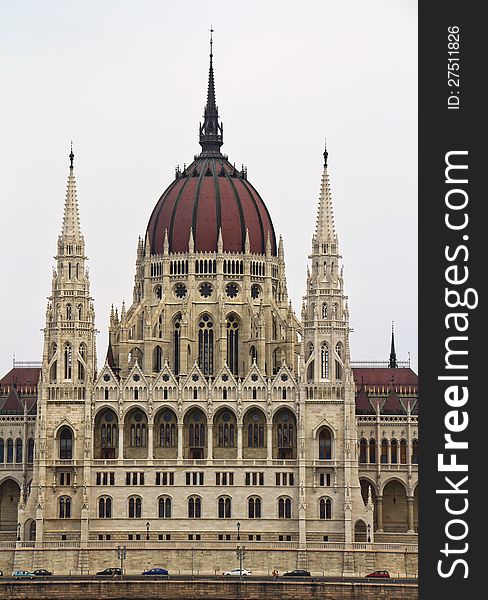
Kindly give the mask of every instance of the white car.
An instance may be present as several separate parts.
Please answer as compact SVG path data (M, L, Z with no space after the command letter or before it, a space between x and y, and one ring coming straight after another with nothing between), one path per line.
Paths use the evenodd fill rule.
M239 577L241 573L241 570L238 568L228 571L224 571L222 576L237 576ZM250 576L252 575L252 571L243 568L242 570L242 576Z

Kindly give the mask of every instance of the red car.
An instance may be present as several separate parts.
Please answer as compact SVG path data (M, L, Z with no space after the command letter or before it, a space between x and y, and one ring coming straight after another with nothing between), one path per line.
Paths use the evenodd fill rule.
M365 576L367 578L390 578L390 575L388 571L382 571L378 570L378 571L373 572Z

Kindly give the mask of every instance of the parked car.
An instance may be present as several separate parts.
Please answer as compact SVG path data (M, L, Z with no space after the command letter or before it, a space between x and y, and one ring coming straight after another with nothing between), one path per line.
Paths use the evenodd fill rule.
M36 576L33 573L25 570L16 570L12 572L12 577L17 578L15 579L26 578L32 579Z
M241 573L241 570L238 568L223 572L223 576L237 576L239 577ZM252 571L243 568L242 570L242 576L250 576L252 575Z
M303 569L297 569L290 572L287 572L282 575L285 577L308 577L312 574L308 571Z
M122 575L122 572L120 568L107 568L102 571L96 573L96 577L114 577Z
M390 578L390 575L388 571L383 570L379 570L371 573L365 576L367 578Z
M45 569L38 569L31 572L37 577L43 577L52 576L53 574L53 573Z
M167 569L155 567L145 571L141 573L143 574L141 575L145 576L168 577L169 573Z

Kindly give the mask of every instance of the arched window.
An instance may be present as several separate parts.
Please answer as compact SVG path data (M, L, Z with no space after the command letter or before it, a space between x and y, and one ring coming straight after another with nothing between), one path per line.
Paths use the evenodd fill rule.
M392 439L391 442L391 463L393 464L397 464L398 462L398 443L396 439Z
M328 313L328 307L326 303L323 303L322 308L322 319L327 319Z
M14 459L14 444L12 439L8 439L7 442L7 463L13 463Z
M79 353L81 357L85 362L86 359L86 345L83 343L81 343L79 347Z
M289 498L280 498L278 502L278 514L279 518L291 519L291 499Z
M219 498L218 503L218 517L222 519L223 518L231 518L231 499L227 497L225 498Z
M72 318L72 309L71 304L67 304L66 307L66 318L67 320L71 320Z
M60 459L72 460L73 454L73 436L72 431L67 427L65 427L61 430L59 439L60 441L59 451L59 455Z
M98 513L99 518L112 518L112 499L109 497L103 497L99 499L98 509Z
M329 379L329 349L327 344L324 342L321 346L321 379Z
M213 323L209 315L204 314L198 324L199 328L198 337L198 364L204 375L213 375L214 351L214 340Z
M374 464L376 463L376 441L375 439L371 439L369 443L369 463Z
M367 463L367 454L368 444L367 439L363 438L360 440L359 447L359 463Z
M23 447L22 439L18 438L15 443L15 462L17 463L21 463L22 461Z
M153 372L157 373L161 371L162 367L162 350L160 346L156 346L154 349L153 354Z
M72 380L72 349L71 345L67 342L64 349L64 380Z
M179 375L180 363L180 348L181 326L181 319L178 315L174 322L173 337L173 370L175 375Z
M335 363L335 374L336 380L341 380L343 375L342 358L343 353L343 349L342 345L339 341L335 347L336 356Z
M176 429L175 418L172 412L166 411L163 415L163 420L160 425L159 432L159 445L162 447L166 447L168 448L176 446Z
M129 518L141 518L142 514L142 501L140 497L130 497L129 500L128 506Z
M412 443L412 455L411 460L412 464L418 464L418 440L416 439L414 439Z
M330 498L321 498L319 504L319 515L320 519L332 519L331 515L332 513L331 509L332 507L332 503Z
M83 320L82 319L83 314L82 310L82 306L83 305L79 304L77 306L77 316L79 321Z
M239 324L235 315L232 314L227 317L227 364L229 368L234 375L238 375L239 359Z
M59 498L59 518L71 518L71 498L68 496L64 497Z
M4 442L3 438L0 438L0 463L3 463L5 459L5 449Z
M78 366L78 381L83 382L85 379L85 370L84 366L82 362L78 360L77 362Z
M380 460L381 464L386 464L388 461L388 441L384 438L381 443L381 453Z
M250 355L251 365L253 362L257 362L258 358L258 354L255 346L253 344L250 349Z
M200 497L191 497L188 501L188 517L191 518L201 518L201 501Z
M400 463L402 464L406 464L407 462L407 443L405 439L400 440Z
M332 459L332 438L331 433L326 427L320 431L319 438L319 459L324 461L324 459L328 460Z
M216 421L218 428L218 437L217 439L218 447L235 447L236 441L235 428L235 424L233 416L231 412L227 410L218 413L218 417Z
M248 518L261 518L261 499L258 497L252 497L248 499Z
M172 505L171 498L167 497L161 497L158 501L158 514L159 518L171 518L172 514Z

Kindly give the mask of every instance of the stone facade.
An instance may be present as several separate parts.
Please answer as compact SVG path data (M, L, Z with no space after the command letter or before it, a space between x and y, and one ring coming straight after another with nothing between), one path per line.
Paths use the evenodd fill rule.
M293 312L287 291L283 241L274 246L274 232L267 231L264 253L250 250L255 241L246 227L242 252L228 251L220 227L214 252L197 247L192 225L187 232L186 251L173 251L166 230L162 252L152 253L150 230L138 243L133 298L130 308L111 309L107 358L97 372L94 308L86 268L85 244L79 220L72 152L64 213L47 311L35 424L26 407L10 433L8 421L1 421L3 445L18 436L23 446L24 465L17 473L10 458L1 464L14 472L0 481L2 495L14 498L7 506L2 498L0 517L3 529L17 533L15 564L51 566L82 571L102 563L97 544L119 545L138 543L147 564L156 562L155 554L166 549L172 563L191 543L208 551L208 570L221 569L227 551L218 549L221 542L261 544L262 551L273 552L273 566L295 567L304 563L323 544L336 544L337 573L356 573L360 561L347 559L348 552L373 551L377 543L402 543L415 556L417 484L417 384L412 370L397 366L393 343L389 368L352 370L349 343L349 313L333 213L327 159L325 151L319 206L300 321ZM240 179L247 183L247 172L226 171L227 163L206 121L199 137L203 151L191 171L176 174L186 185L191 178L213 177L216 189L223 193L223 180ZM3 386L5 398L14 389L13 383ZM212 64L208 96L214 93ZM205 119L212 118L209 100ZM31 448L32 466L26 459Z

